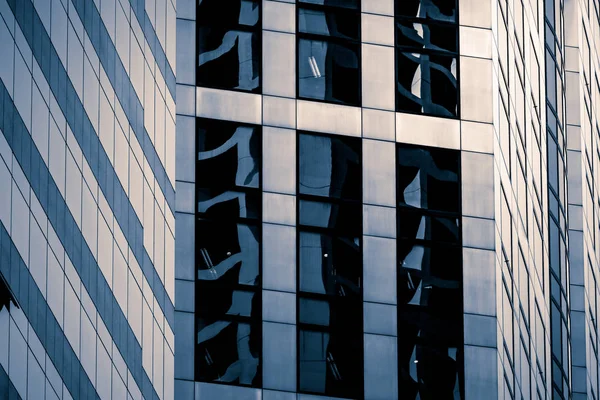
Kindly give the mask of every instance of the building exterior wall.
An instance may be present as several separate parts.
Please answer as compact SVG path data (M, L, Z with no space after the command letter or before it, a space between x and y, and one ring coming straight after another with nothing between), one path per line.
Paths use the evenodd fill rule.
M136 399L149 398L172 399L174 395L174 372L175 134L175 3L168 0L148 1L1 0L0 5L0 98L1 121L0 126L0 291L12 299L0 308L0 398L47 399Z

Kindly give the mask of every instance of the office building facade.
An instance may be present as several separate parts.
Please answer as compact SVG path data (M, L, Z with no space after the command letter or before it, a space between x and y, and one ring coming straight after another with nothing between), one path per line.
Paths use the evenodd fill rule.
M175 128L175 42L176 22L175 1L0 0L0 16L0 258L0 399L174 399L174 380Z
M502 398L545 399L598 398L597 346L598 197L593 168L598 159L598 90L599 8L598 1L478 0L364 0L232 1L179 1L177 15L178 54L177 149L176 343L175 392L181 398L291 399Z

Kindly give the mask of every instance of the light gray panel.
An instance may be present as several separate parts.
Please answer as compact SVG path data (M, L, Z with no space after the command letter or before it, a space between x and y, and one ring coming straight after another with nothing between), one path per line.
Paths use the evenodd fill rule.
M295 196L273 193L263 192L263 221L266 222L294 226L296 223L296 198Z
M264 322L263 325L263 388L290 391L296 391L296 329L295 325L280 324Z
M361 20L361 39L363 43L369 43L390 46L394 46L394 19L390 16L375 15L363 13ZM393 61L392 66L393 68Z
M363 234L370 236L376 236L392 238L396 238L396 209L392 207L388 207L368 205L363 205Z
M364 138L368 138L391 141L395 141L395 113L390 111L383 111L381 110L362 108L362 121L363 125L362 130L362 135Z
M179 213L175 213L176 219L176 224L175 228L176 232L175 251L175 278L195 281L195 248L194 243L195 239L195 219L194 215Z
M255 124L262 124L262 96L256 94L198 87L196 89L196 116L210 118Z
M211 399L226 400L262 400L262 395L261 390L252 388L228 385L204 383L205 382L195 382L195 400L204 400Z
M361 3L362 8L362 12L380 14L392 16L394 15L394 0L362 0Z
M176 98L177 96L176 110L177 114L191 116L195 116L195 86L186 85L180 84L176 84Z
M363 297L364 301L392 304L396 304L396 240L384 238L364 236L363 244L364 248L363 261L363 274L364 278L363 289Z
M498 388L498 376L497 372L498 364L497 353L496 349L484 347L467 346L465 348L464 366L465 370L465 400L475 400L497 398Z
M176 180L195 182L196 149L195 120L196 118L177 115L176 118Z
M263 96L263 124L266 125L294 129L296 128L296 102L294 99L290 99L279 97Z
M466 25L492 29L492 1L484 0L460 0L459 15L459 20L461 25Z
M177 356L175 359L175 377L180 379L193 380L194 378L194 352L195 348L194 343L195 334L194 327L194 315L195 314L175 311L175 332L178 332L175 336L175 353Z
M263 64L262 75L263 81L262 86L263 94L280 96L294 98L296 95L296 74L295 35L268 31L263 31Z
M397 341L397 337L364 334L364 390L365 400L385 400L398 398L398 380Z
M295 33L296 30L295 25L296 19L295 10L295 6L291 4L286 4L279 1L272 1L264 0L262 13L263 23L263 29L284 32L291 33Z
M459 35L460 43L460 51L462 55L490 59L492 58L492 46L494 42L492 38L492 31L488 29L484 29L469 27L460 27Z
M195 184L188 182L176 181L176 212L194 213L195 207Z
M267 127L263 127L263 190L267 191L280 193L295 194L296 190L296 132L292 130Z
M464 312L492 316L496 316L496 284L495 253L491 251L463 248L463 286Z
M297 100L297 125L298 129L310 131L360 137L361 135L361 108L320 102Z
M364 310L364 332L374 334L396 336L397 334L397 307L393 305L363 302Z
M263 261L263 288L268 289L292 292L296 292L296 229L292 227L268 224L263 224L263 251L262 255Z
M460 149L460 122L454 119L431 117L433 116L416 115L404 113L396 113L396 141L399 142L427 146L447 148L452 149Z
M362 106L392 111L395 109L395 91L394 48L368 44L362 44ZM382 18L393 21L393 18L381 17Z
M466 121L461 121L461 130L460 134L461 138L461 149L468 151L488 153L493 155L495 138L494 128L492 124L481 123Z
M293 293L263 290L262 295L262 310L263 314L262 316L264 321L292 324L296 324L296 295Z
M463 246L491 250L495 250L495 221L490 219L463 217L462 221L463 227L462 226L463 238Z
M297 396L296 393L285 392L268 390L264 389L266 390L263 390L263 400L296 400Z
M177 83L182 83L192 85L196 84L195 76L196 66L196 25L194 21L181 19L177 19L176 26L177 30L176 59L176 73ZM179 1L176 13L180 14L181 3L185 4L187 2L194 4L192 0ZM195 19L195 6L193 16ZM176 102L179 103L179 97Z
M493 155L467 152L462 152L462 164L461 168L462 176L462 209L463 215L475 216L492 219L494 218L494 182Z
M362 141L363 149L363 203L392 206L395 206L396 196L396 188L395 181L396 169L395 156L396 148L394 144L390 142L377 141L365 139Z
M497 321L496 317L472 314L464 314L464 324L465 344L497 348Z
M175 281L175 306L177 311L184 311L188 312L193 313L195 308L195 288L194 281L181 280L177 279Z
M493 65L491 60L460 56L460 63L461 75L460 84L461 118L467 120L493 123L493 91L492 87L493 77Z

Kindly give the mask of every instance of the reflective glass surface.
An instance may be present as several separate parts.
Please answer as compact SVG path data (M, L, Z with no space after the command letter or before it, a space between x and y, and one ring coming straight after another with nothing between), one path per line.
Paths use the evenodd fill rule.
M458 36L457 31L457 27L453 25L443 24L425 24L401 20L396 22L396 46L411 49L423 49L434 50L444 52L457 52L457 42Z
M352 9L359 9L359 0L298 0L298 3L303 4L301 3L307 4L322 5L330 7L338 7Z
M301 8L298 11L299 32L341 38L341 39L360 40L360 14L356 12L344 9L323 9Z
M463 314L462 267L459 151L398 145L397 196L398 200L397 217L397 255L398 267L397 272L399 392L409 399L464 398L464 387L462 387L463 350Z
M457 18L457 7L456 0L395 0L395 12L396 16L414 17L431 20L449 22L455 22Z
M241 385L260 386L261 325L260 266L262 197L260 189L261 153L262 142L260 128L231 122L199 119L197 123L197 162L196 189L197 197L195 246L197 273L196 296L196 379L201 381L224 382Z
M218 0L201 0L197 10L197 30L198 34L197 47L198 56L197 83L200 86L256 92L260 92L261 48L261 30L259 2L243 0L234 0L225 2Z

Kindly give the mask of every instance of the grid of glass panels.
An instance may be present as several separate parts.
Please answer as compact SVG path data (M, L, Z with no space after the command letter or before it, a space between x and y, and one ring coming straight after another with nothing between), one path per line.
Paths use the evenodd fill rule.
M225 121L197 119L197 151L196 198L197 202L196 247L197 280L196 287L196 380L261 387L261 281L260 277L261 215L261 128Z
M360 33L361 23L360 4L359 0L299 0L297 7L297 24L298 28L297 45L298 97L308 99L358 106L360 105L361 72Z
M458 8L455 0L435 0L431 1L411 0L397 0L395 6L396 84L396 111L447 117L457 117L459 113L458 44Z
M460 151L397 145L397 201L398 319L398 332L399 390L407 399L432 398L464 398L463 375L463 343L462 268L460 185Z
M363 378L362 261L362 199L361 138L331 137L305 133L299 133L298 138L298 293L297 297L298 317L298 389L302 392L349 398L361 398Z

